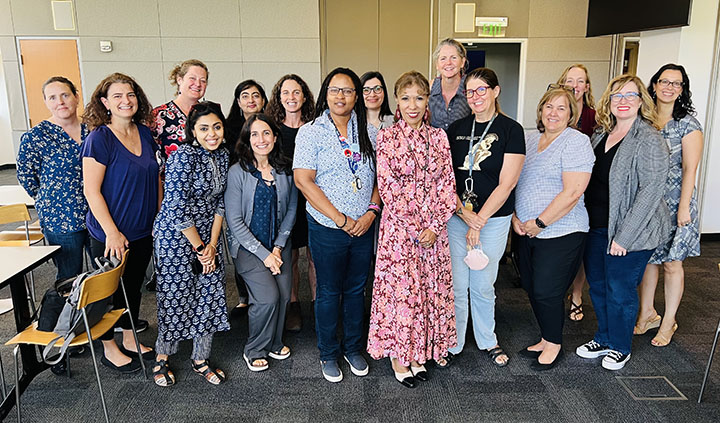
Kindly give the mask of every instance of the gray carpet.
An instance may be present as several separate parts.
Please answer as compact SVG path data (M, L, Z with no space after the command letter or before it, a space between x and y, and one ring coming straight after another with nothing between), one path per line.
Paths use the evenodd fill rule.
M507 368L496 368L469 338L465 350L447 371L428 366L431 380L410 391L394 381L388 360L371 361L370 374L363 378L354 377L343 363L344 381L330 385L320 375L315 335L311 327L309 293L305 283L301 292L305 325L299 334L288 334L285 339L294 352L286 361L271 361L268 372L251 373L240 356L247 334L247 316L232 321L232 331L216 335L211 359L229 375L226 384L213 387L191 371L189 361L191 345L185 342L170 363L179 383L170 388L160 388L138 375L120 376L101 366L100 370L108 406L115 421L183 422L187 421L318 422L476 421L629 422L663 421L672 422L720 421L720 356L716 360L702 405L696 403L705 366L720 314L720 291L717 264L720 259L720 242L703 242L703 256L686 261L686 292L678 315L679 329L668 348L654 348L649 343L655 331L635 338L632 358L623 371L611 372L601 369L599 360L582 360L573 353L575 347L592 338L596 326L587 291L584 298L586 318L578 323L568 321L565 327L566 357L559 367L540 374L530 369L528 362L514 353L537 339L537 329L525 292L513 285L514 277L511 266L502 264L497 284L497 332L500 343L512 358ZM22 398L24 422L102 421L102 412L91 363L87 355L71 359L73 378L59 377L47 371L36 377ZM620 376L666 376L689 400L673 401L663 400L635 401L615 377ZM155 300L152 293L144 293L141 316L151 321L150 329L139 335L144 344L153 345L156 333ZM54 277L53 264L43 264L35 273L39 293L46 291ZM7 340L16 332L12 314L0 315L0 339ZM12 383L12 360L11 347L0 348L7 378ZM238 302L233 280L228 271L228 302L231 307ZM14 171L0 171L0 184L16 184ZM662 290L658 290L657 308L663 310ZM0 290L1 298L9 297L9 289ZM7 421L16 421L13 409Z

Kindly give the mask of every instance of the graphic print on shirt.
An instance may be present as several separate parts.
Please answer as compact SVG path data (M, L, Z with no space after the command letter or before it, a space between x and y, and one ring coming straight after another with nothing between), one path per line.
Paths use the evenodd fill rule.
M494 133L490 133L480 142L474 144L471 151L473 159L473 170L481 171L480 163L492 155L490 150L493 143L499 139L498 135ZM458 169L463 170L469 170L470 154L466 154L463 165ZM462 140L469 141L471 136L458 136L456 140Z

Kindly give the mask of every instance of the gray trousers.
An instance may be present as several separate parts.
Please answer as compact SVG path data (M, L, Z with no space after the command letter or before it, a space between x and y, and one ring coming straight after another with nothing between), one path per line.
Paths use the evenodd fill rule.
M249 336L243 353L251 360L267 357L268 352L279 352L284 346L282 339L285 321L286 308L290 298L292 281L292 262L291 249L289 245L282 252L282 263L280 275L272 275L270 271L258 257L240 248L234 262L236 271L245 281L249 295L248 321L249 325Z

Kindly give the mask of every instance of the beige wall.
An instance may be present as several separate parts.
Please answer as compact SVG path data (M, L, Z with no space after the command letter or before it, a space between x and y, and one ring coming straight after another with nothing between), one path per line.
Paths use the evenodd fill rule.
M199 2L195 0L74 0L76 31L55 31L53 26L50 0L0 0L0 50L5 78L15 152L21 134L27 130L16 41L16 37L77 37L80 41L81 68L86 101L100 80L110 73L117 71L127 73L136 78L148 95L153 106L172 99L174 92L166 76L175 63L190 58L202 59L209 67L210 76L206 99L221 102L225 111L229 111L234 88L242 79L253 78L263 84L268 94L275 82L286 73L297 73L306 80L315 93L320 87L319 0L215 0L211 2ZM100 53L99 40L110 40L114 44L112 53Z

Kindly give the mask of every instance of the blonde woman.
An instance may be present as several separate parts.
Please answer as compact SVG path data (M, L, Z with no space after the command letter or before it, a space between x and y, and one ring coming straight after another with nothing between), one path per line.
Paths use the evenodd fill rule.
M467 55L465 47L460 43L452 38L448 38L441 41L436 48L433 55L438 76L431 81L429 101L430 122L431 126L440 128L447 131L450 124L459 119L471 115L471 109L464 96L465 88L465 71L467 64Z

